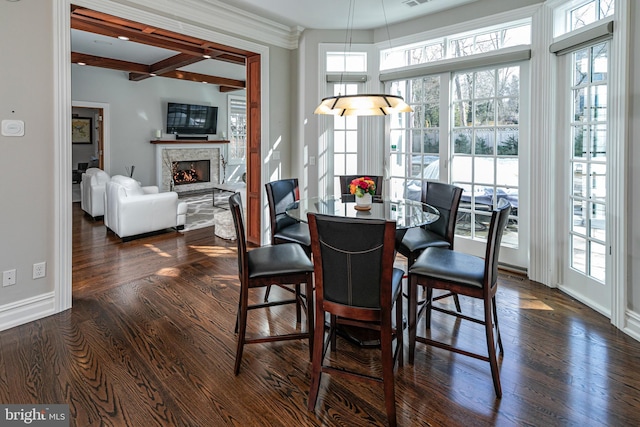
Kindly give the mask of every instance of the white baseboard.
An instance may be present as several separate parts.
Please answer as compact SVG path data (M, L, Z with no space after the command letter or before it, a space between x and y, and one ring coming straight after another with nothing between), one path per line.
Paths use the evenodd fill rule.
M622 330L624 332L638 341L640 341L640 314L632 311L627 311L625 315L625 324Z
M37 296L0 306L0 331L1 331L49 316L56 313L55 308L55 292L49 292Z

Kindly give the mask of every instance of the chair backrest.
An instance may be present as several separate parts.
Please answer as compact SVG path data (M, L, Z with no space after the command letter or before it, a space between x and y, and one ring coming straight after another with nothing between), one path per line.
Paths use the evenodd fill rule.
M98 185L102 185L106 184L106 182L110 180L110 176L104 171L98 168L88 168L83 174L83 182L86 178L91 181L91 184Z
M341 199L345 202L355 202L355 195L351 194L349 187L352 180L361 177L367 177L371 179L375 182L376 188L374 196L374 199L381 200L382 196L382 191L383 181L382 176L361 174L356 175L340 175L339 178L340 183Z
M266 183L265 186L269 208L272 242L274 244L274 235L283 228L296 223L296 220L286 215L285 210L287 206L299 199L298 178L291 178Z
M229 197L229 204L233 219L236 235L238 254L238 270L239 278L242 284L246 283L245 281L248 270L247 248L245 236L245 231L243 215L242 199L240 193L235 193Z
M140 183L136 180L132 178L120 175L114 175L109 182L110 185L116 184L121 187L123 191L121 191L117 194L121 197L126 196L131 196L144 195L145 193Z
M502 237L508 221L511 208L511 204L505 200L501 200L497 208L493 210L489 230L487 237L487 242L485 254L485 278L486 282L485 291L487 291L497 283L498 271L498 260Z
M440 214L438 220L433 223L426 225L425 228L445 238L450 243L450 249L453 249L456 219L462 193L462 188L449 184L432 181L428 181L426 185L423 185L422 192L422 199L421 201L437 208Z
M391 306L391 285L395 247L395 222L383 220L350 218L308 213L308 218L311 237L317 298L344 306L366 309L378 309Z

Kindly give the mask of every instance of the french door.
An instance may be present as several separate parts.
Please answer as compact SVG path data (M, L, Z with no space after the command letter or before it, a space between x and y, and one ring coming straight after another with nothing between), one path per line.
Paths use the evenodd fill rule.
M565 102L567 113L560 140L564 141L563 171L565 178L563 195L564 209L561 246L564 252L560 288L605 315L609 315L611 308L611 288L606 279L608 259L607 213L608 209L607 187L608 114L609 41L582 48L561 58L563 77L559 81L567 82L561 88L564 97L571 102Z
M389 163L391 197L403 197L419 200L422 187L430 180L449 182L464 189L456 225L456 248L483 257L491 212L503 198L510 201L513 209L502 243L501 262L523 269L528 267L528 223L527 194L528 190L526 158L527 149L526 130L529 112L527 108L528 67L527 63L494 67L483 70L474 70L440 74L393 82L390 93L402 95L413 108L414 112L391 116L390 124Z

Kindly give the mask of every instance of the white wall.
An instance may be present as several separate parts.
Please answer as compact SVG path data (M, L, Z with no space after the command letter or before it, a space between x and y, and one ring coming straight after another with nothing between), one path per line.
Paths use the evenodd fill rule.
M25 135L21 137L0 136L0 244L0 272L12 269L17 270L17 283L9 287L0 287L0 322L2 322L3 308L10 302L48 294L54 290L53 279L57 266L52 263L54 219L52 214L54 202L54 186L53 83L53 60L51 36L53 29L52 18L52 6L50 1L32 1L13 2L1 1L0 6L0 51L3 57L0 69L0 119L19 119L25 122ZM32 267L35 262L48 261L46 278L32 280Z
M630 44L631 49L630 68L630 134L628 139L629 153L629 178L627 187L629 192L628 196L629 202L627 217L630 223L629 238L628 242L629 248L628 257L629 273L627 298L629 302L629 309L635 313L640 313L640 215L637 214L640 210L640 180L640 52L638 48L640 44L640 30L637 25L631 25L632 38ZM634 0L631 4L631 22L640 23L640 6ZM636 321L640 323L640 315L636 315Z
M152 133L163 121L164 114L156 100L209 100L213 98L189 87L181 88L177 99L174 92L156 86L156 94L149 90L139 95L145 100L142 107L131 91L124 93L124 101L111 96L116 86L108 84L109 92L92 82L91 72L74 72L73 91L65 70L68 59L68 33L59 29L67 26L69 6L67 0L42 0L38 1L0 2L0 51L12 60L3 60L0 69L0 119L21 119L26 123L25 137L0 137L0 179L3 184L0 191L0 272L12 269L17 270L17 285L0 288L0 330L52 314L70 305L71 229L71 190L72 152L70 141L70 130L65 123L71 116L71 98L66 94L73 92L73 100L108 102L113 123L126 123L111 128L111 139L120 148L111 153L110 169L117 173L125 173L124 165L136 164L136 177L146 184L154 181L154 171L148 162L152 157ZM289 122L291 114L290 99L290 51L284 48L268 47L221 34L218 41L263 54L265 82L262 88L263 100L272 92L283 94L279 101L263 107L262 130L269 136L269 144L281 134L285 140L278 146L285 154L290 151ZM177 26L189 28L193 35L208 37L213 27L202 24L201 29L194 27L194 22L214 22L216 17L197 16L181 24L174 15L165 21L172 30ZM33 263L47 261L46 278L31 280ZM100 7L122 11L125 7L115 2L99 1ZM105 81L121 83L117 72L103 72ZM271 108L279 108L277 123L269 123ZM274 52L277 62L269 61L269 49ZM226 98L216 104L226 110ZM220 115L221 123L226 123L226 113ZM280 168L279 161L274 163L273 168ZM163 3L157 7L174 7ZM126 125L135 120L136 126ZM237 25L237 31L242 32L243 28Z
M174 139L173 135L165 135L167 102L179 102L218 106L218 136L209 139L221 139L222 131L227 132L227 94L219 92L218 86L160 77L147 79L138 82L128 81L128 74L120 71L84 66L73 65L72 67L72 98L74 102L81 101L108 103L110 107L110 136L111 161L105 168L111 175L119 174L127 175L126 167L135 166L134 177L146 185L156 185L155 156L154 145L149 142L155 138L155 129L163 129L163 139Z
M286 49L271 47L270 52L269 72L273 79L268 89L270 93L270 104L262 107L262 114L269 113L268 150L267 156L263 161L262 167L266 169L266 175L269 181L291 177L291 152L292 142L291 123L292 119L291 98L291 62L290 58L291 52ZM266 196L264 192L264 186L261 186L264 204L266 206ZM263 224L264 229L269 224ZM297 141L292 145L297 145Z
M331 30L306 30L301 37L295 67L298 76L296 96L293 102L296 109L295 117L294 130L298 136L297 147L293 149L294 161L292 165L292 174L297 177L305 196L316 196L325 193L325 189L320 187L323 181L319 175L321 171L318 164L314 165L309 164L309 156L315 156L317 160L320 156L319 140L322 136L319 129L319 123L322 117L313 114L323 95L319 94L319 43L345 43L345 31ZM352 31L351 44L364 44L373 42L373 31Z

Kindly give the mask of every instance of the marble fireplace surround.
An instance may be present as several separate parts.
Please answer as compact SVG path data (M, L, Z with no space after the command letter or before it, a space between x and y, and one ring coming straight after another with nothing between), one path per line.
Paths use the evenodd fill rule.
M171 169L172 162L181 161L210 160L210 182L201 182L190 184L176 185L173 191L179 193L203 190L209 189L221 182L220 169L220 156L222 145L213 143L185 144L177 144L173 143L161 144L155 143L156 165L156 184L162 192L170 191L171 179L172 174Z

